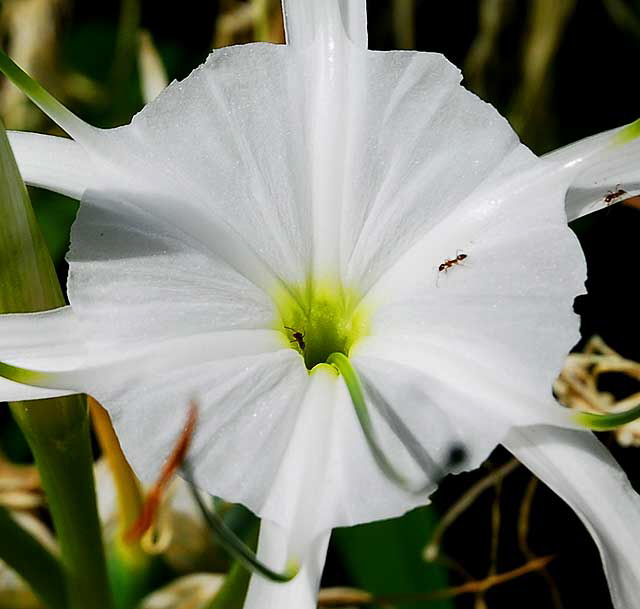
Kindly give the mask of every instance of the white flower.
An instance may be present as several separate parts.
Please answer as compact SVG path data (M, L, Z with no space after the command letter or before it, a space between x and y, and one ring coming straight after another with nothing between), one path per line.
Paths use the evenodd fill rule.
M565 196L570 219L603 205L607 191L636 177L640 150L636 126L603 134L537 160L494 109L461 87L459 71L438 54L366 51L365 0L285 0L288 46L256 44L217 50L187 80L172 85L123 128L96 130L38 95L33 96L76 141L15 132L11 140L26 181L82 199L69 254L69 306L52 312L0 316L0 399L13 400L86 391L110 411L128 457L144 480L154 475L179 432L187 402L196 396L201 406L201 420L191 453L198 482L209 492L246 505L263 518L258 557L276 569L297 558L304 566L292 583L279 585L253 577L246 607L313 607L331 528L398 515L427 500L389 482L376 463L359 424L343 377L323 362L334 351L346 353L364 381L378 440L395 467L417 485L430 475L433 488L446 465L457 471L476 467L502 442L573 507L600 546L616 608L636 606L640 593L640 501L615 462L591 433L577 429L551 396L551 385L579 331L572 300L583 290L586 263L567 222ZM452 446L465 448L463 464L447 464Z

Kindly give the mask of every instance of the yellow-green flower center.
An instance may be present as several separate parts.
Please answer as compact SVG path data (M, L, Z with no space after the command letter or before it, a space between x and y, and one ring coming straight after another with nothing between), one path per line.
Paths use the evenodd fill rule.
M302 286L288 286L288 290L282 292L276 300L280 317L277 323L277 329L282 331L290 346L303 356L306 367L310 370L315 366L326 362L330 354L338 352L347 356L356 341L368 333L369 327L369 316L361 304L361 297L353 290L345 288L340 282L324 281L309 281Z

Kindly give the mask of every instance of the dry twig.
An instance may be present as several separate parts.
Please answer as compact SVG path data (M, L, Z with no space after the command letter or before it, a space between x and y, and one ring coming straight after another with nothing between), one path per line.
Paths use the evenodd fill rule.
M319 606L328 607L360 606L373 603L381 605L403 602L414 602L434 600L456 597L465 594L477 594L482 593L496 586L507 582L524 575L545 568L554 557L546 556L532 559L520 567L498 574L491 575L486 578L421 594L404 596L382 597L376 597L365 591L347 588L332 588L321 590L319 597Z

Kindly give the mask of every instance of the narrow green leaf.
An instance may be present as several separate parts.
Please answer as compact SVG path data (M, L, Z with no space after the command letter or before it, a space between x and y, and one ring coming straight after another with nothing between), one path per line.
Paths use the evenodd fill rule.
M0 224L0 312L18 312L44 310L64 305L64 300L57 277L30 203L28 194L17 167L3 126L0 123L0 216L2 220Z
M0 506L0 558L23 577L33 591L49 609L67 609L68 605L65 577L61 564L45 547L16 521L7 510Z
M11 410L33 453L41 478L60 545L71 609L112 609L112 604L95 495L89 421L86 402L80 395L65 398L31 401L11 404ZM64 305L64 299L49 255L32 210L27 192L18 170L4 130L0 123L0 263L0 313L47 310ZM5 59L0 54L0 68L7 68Z

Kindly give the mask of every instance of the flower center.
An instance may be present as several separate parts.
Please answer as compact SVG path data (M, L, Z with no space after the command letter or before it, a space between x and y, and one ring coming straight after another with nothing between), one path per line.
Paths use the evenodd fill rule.
M276 327L283 332L292 348L296 350L303 356L306 367L310 370L315 366L326 362L331 354L337 352L348 356L355 341L368 333L369 325L369 316L359 304L362 298L353 290L346 289L340 282L321 281L309 281L303 286L291 286L276 299L280 316Z

